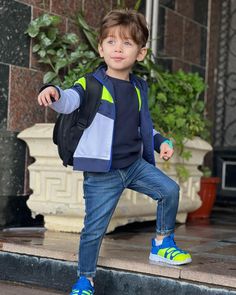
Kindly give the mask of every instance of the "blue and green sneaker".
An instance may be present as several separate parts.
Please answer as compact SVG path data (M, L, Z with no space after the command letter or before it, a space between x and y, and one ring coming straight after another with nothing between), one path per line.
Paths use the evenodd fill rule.
M173 265L179 265L186 264L192 262L191 256L189 253L178 248L174 240L174 234L171 234L163 239L163 241L161 245L157 246L156 243L155 239L152 239L152 247L151 252L149 258L150 261L158 262L162 262Z
M94 293L94 288L91 283L85 276L81 276L78 280L73 286L70 295L93 295Z

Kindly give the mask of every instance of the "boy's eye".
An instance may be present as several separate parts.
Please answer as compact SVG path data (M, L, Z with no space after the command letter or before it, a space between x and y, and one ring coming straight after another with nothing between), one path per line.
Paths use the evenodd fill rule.
M112 39L108 39L107 42L109 44L114 44L116 42Z
M129 41L124 41L124 45L131 46L133 44Z

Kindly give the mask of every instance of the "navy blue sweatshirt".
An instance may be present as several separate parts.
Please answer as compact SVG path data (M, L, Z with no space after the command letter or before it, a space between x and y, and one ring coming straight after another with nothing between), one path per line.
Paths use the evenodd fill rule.
M115 122L113 139L112 152L112 168L117 169L124 168L130 165L135 161L141 156L141 138L139 134L139 106L137 94L135 89L133 85L129 81L117 79L118 78L109 77L113 85L115 96L116 115ZM154 137L154 147L157 152L160 152L159 148L161 143L167 139L160 134L156 134Z
M116 114L114 130L112 152L112 168L115 169L127 167L135 161L140 157L141 145L141 139L138 131L139 123L139 107L138 98L134 87L129 81L108 77L112 82L114 88L115 96L115 100Z

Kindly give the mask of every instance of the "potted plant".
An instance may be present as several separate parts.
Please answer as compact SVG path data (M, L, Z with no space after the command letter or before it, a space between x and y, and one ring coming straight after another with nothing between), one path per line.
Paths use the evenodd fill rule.
M179 181L187 181L189 174L185 164L191 157L191 152L185 148L186 141L194 139L196 137L200 137L201 139L208 140L209 135L208 130L209 123L206 119L204 113L204 101L202 95L206 87L204 80L200 77L198 73L185 72L181 70L174 73L162 70L160 68L153 58L150 52L147 58L136 71L147 80L149 87L149 105L155 128L167 137L173 139L175 143L175 150L177 150L177 154L182 158L182 164L180 164L176 167L179 177Z
M218 177L213 177L210 168L206 166L200 166L199 169L203 172L203 176L201 178L199 195L201 199L202 202L201 207L194 211L189 213L188 216L188 221L193 220L201 218L209 218L213 207L215 202L216 196L217 187L220 182L220 178Z

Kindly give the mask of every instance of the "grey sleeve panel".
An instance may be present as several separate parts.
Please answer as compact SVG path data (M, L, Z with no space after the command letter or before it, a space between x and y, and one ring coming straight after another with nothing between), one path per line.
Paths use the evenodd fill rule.
M78 92L72 89L70 89L62 90L60 87L56 86L60 93L60 98L59 100L52 103L52 105L50 105L50 108L59 113L68 114L72 112L80 106L81 100L80 96Z

